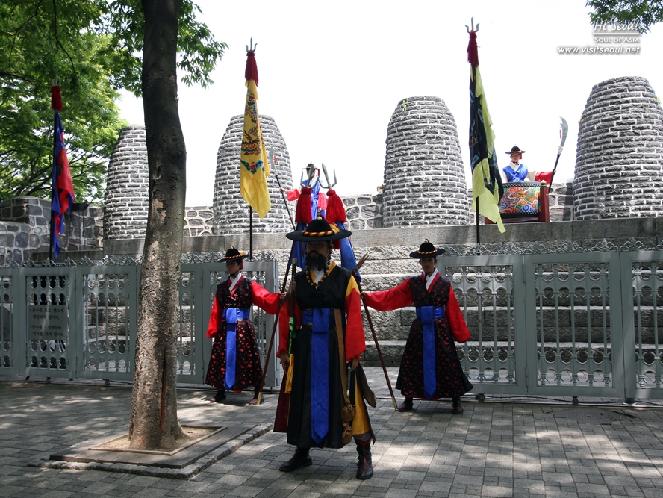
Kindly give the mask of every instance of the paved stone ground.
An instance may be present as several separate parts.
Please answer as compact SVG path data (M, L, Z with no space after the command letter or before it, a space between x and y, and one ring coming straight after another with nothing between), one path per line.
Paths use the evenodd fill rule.
M354 479L356 456L353 444L339 451L312 450L314 465L293 474L280 473L277 466L290 457L292 449L285 444L284 434L270 433L256 439L188 481L95 471L58 470L33 467L42 459L73 444L122 431L126 427L130 393L130 387L64 383L58 384L0 382L0 496L51 497L84 496L257 496L261 497L370 496L404 497L425 496L663 496L663 412L658 407L632 408L617 406L575 407L570 404L545 404L466 401L463 416L451 416L447 403L415 402L416 411L405 415L394 411L385 395L371 415L378 439L374 449L375 477L365 482ZM248 393L231 397L228 405L211 403L212 391L182 389L178 392L180 420L184 423L236 423L257 424L270 421L274 413L276 396L267 396L263 407L246 407L239 403L249 399ZM368 374L379 395L387 394L381 371L370 368Z

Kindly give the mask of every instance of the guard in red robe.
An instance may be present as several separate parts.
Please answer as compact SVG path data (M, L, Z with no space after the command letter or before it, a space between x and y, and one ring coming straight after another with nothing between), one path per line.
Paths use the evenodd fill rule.
M287 473L312 464L309 448L340 448L354 438L357 446L358 458L357 479L369 479L373 473L370 443L374 438L364 401L367 395L359 380L359 360L365 349L365 341L358 288L352 273L331 261L332 242L351 235L349 231L332 227L325 219L316 219L307 225L305 229L288 233L288 239L305 242L306 268L295 275L287 301L281 308L279 319L279 345L277 353L286 374L280 403L289 396L286 413L278 409L275 430L287 431L287 442L297 448L293 457L279 468ZM352 370L348 376L348 363Z
M208 325L207 335L214 338L211 356L207 372L205 383L217 388L215 402L223 402L226 390L240 391L250 386L254 386L255 394L249 404L257 404L262 374L259 350L257 345L255 328L250 319L251 307L255 305L272 314L276 314L279 308L280 294L270 292L256 282L248 279L242 274L243 260L247 255L233 248L229 248L222 259L226 263L228 279L218 285L214 299Z
M398 285L388 290L364 293L365 301L368 306L381 311L389 311L410 306L415 306L417 315L411 326L401 361L396 387L401 390L405 400L398 409L401 411L410 411L413 407L413 398L432 400L443 398L452 398L452 413L457 414L463 413L460 397L473 387L462 370L454 341L465 342L471 337L449 280L442 278L437 269L437 256L445 252L426 240L417 251L411 253L410 257L419 259L423 271L421 275L405 279Z

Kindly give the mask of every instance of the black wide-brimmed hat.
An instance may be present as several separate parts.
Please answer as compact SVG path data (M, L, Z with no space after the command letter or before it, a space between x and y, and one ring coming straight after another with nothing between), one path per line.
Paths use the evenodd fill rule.
M511 149L511 150L504 153L508 154L510 154L508 155L519 153L517 154L522 154L526 151L520 149L518 146L514 145Z
M319 218L309 223L304 230L293 231L287 234L286 237L291 240L308 242L313 241L331 241L338 240L351 236L351 231L340 229L335 226L333 228L326 220Z
M441 248L436 248L432 243L427 240L425 240L420 246L419 250L410 253L410 257L418 259L424 258L435 257L444 253L446 251Z
M239 262L248 256L247 254L239 251L236 248L232 247L227 249L224 257L220 261L230 262L234 261Z

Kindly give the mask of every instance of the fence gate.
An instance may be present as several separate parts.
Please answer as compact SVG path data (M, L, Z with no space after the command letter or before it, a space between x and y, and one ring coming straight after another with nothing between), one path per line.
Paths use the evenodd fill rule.
M525 317L523 305L526 293L523 285L522 258L517 256L473 256L469 257L444 257L439 259L442 273L451 280L467 324L472 333L472 339L458 349L461 363L471 382L476 386L473 392L517 394L527 392L526 369L526 350Z
M535 394L576 396L580 395L624 397L624 337L622 331L621 295L618 253L593 252L576 254L524 256L527 294L525 302L528 343L528 393Z
M622 295L624 332L626 339L624 348L625 356L626 399L637 399L663 398L663 251L639 251L620 254L622 280Z
M81 344L82 350L78 358L76 377L131 381L133 377L133 366L136 342L138 295L138 272L135 266L104 266L81 268L79 275L82 291L81 299L76 301L81 303L81 318L72 320L80 326L82 331Z
M101 265L93 266L0 268L0 376L103 379L132 381L136 343L140 273L136 265ZM211 349L211 340L206 337L207 325L216 285L227 277L224 263L182 264L177 323L177 380L181 383L203 385ZM246 261L244 265L245 273L269 289L277 289L276 263L272 261ZM263 364L275 318L254 306L252 313ZM266 380L266 387L278 387L280 378L278 361L271 361Z
M515 256L511 255L445 257L440 259L440 270L451 280L472 335L472 340L458 348L461 362L477 393L614 397L630 400L663 397L663 252L640 251L627 253L613 251L569 254Z

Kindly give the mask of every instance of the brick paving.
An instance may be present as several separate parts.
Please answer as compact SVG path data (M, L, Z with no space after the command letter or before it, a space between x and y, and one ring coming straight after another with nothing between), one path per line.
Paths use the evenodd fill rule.
M278 466L292 454L283 434L269 433L248 443L189 480L168 479L112 472L46 469L38 466L41 460L78 443L122 431L127 424L130 387L86 384L0 383L0 496L87 497L215 496L302 497L337 496L423 497L450 496L585 497L602 496L663 497L663 414L659 407L581 406L501 402L464 402L465 414L452 417L447 403L415 402L416 411L406 414L395 412L385 394L384 379L378 369L366 369L379 397L378 408L370 412L379 442L373 446L375 473L373 479L361 481L354 479L356 456L353 444L341 450L312 450L313 466L289 475L278 472ZM178 391L181 423L235 424L241 421L255 426L272 420L276 397L269 394L261 407L243 407L250 394L231 396L232 404L220 405L211 402L212 391L183 389Z

